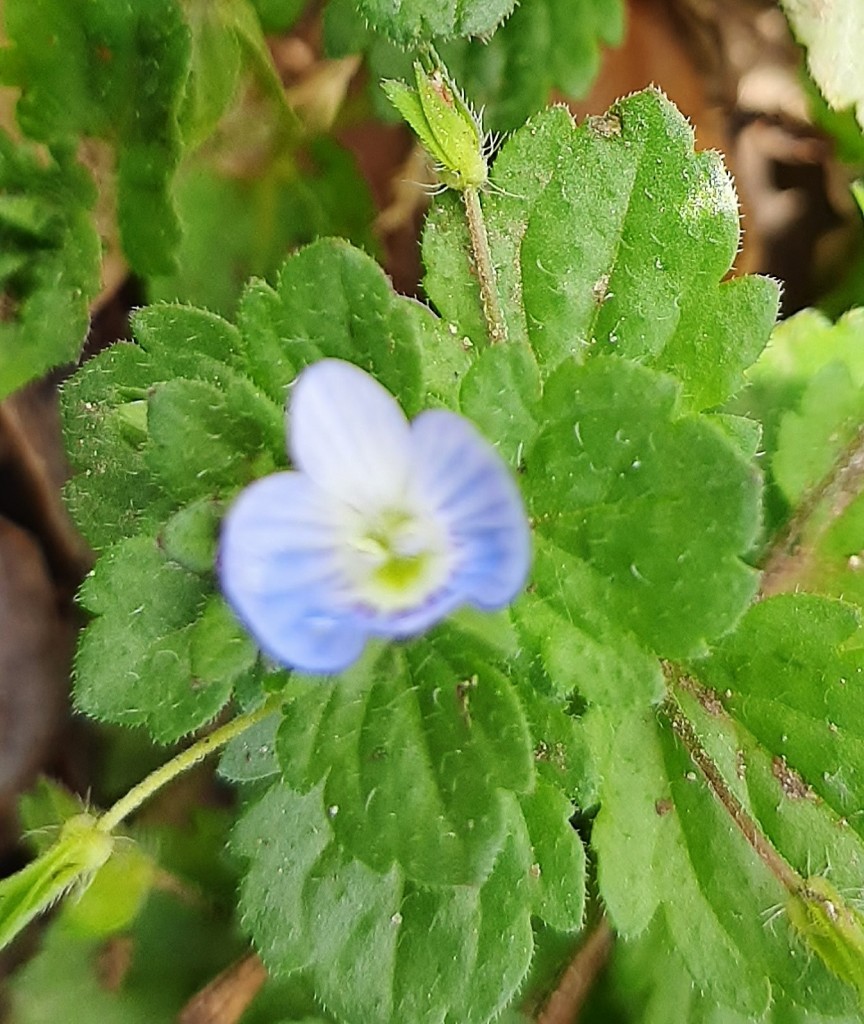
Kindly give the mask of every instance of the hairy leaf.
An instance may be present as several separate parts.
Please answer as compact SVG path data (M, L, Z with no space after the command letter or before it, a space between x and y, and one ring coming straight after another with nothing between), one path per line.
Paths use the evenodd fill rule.
M623 38L624 8L619 0L523 0L489 39L435 39L437 51L475 109L482 110L485 127L497 132L514 130L549 102L553 88L575 99L587 93L599 69L601 44L617 46ZM330 54L339 56L365 50L370 69L372 98L377 116L390 120L394 114L377 83L382 79L411 79L412 54L384 37L369 30L352 0L330 0L325 11L325 43Z
M472 36L489 36L514 7L514 0L442 0L434 5L421 0L406 0L397 4L390 0L357 0L358 11L376 31L383 33L402 45L413 45L431 41L433 37Z
M864 823L857 812L864 801L864 653L858 643L859 616L850 605L811 595L783 595L759 603L751 609L734 634L721 643L709 661L699 667L699 675L720 694L725 705L773 757L775 774L791 793L807 799L816 795L855 831L864 838Z
M704 649L705 641L728 630L742 613L755 590L755 573L741 561L754 539L759 520L759 486L754 472L716 427L697 416L682 413L678 389L671 378L608 356L581 366L567 362L548 382L543 403L546 425L525 456L524 488L538 534L580 561L583 595L572 579L565 585L565 611L578 622L593 603L622 632L631 632L650 650L667 657L680 657ZM554 565L536 575L537 594L562 596L560 573Z
M417 412L427 391L451 405L453 390L468 361L458 342L423 305L397 296L378 265L369 257L345 243L328 239L308 246L285 262L274 290L260 283L249 286L240 306L239 323L249 349L248 373L274 399L283 400L286 386L303 367L324 356L349 359L376 375L398 398L409 415Z
M568 357L581 361L602 354L616 354L669 371L682 379L686 404L697 409L718 405L740 386L743 372L763 347L777 312L777 287L765 278L746 277L719 284L733 262L739 239L737 203L732 185L716 153L693 153L693 130L659 91L647 90L621 101L602 117L589 119L577 128L564 108L554 108L534 118L505 144L494 165L493 179L498 188L483 199L491 246L511 340L528 339L544 368L551 369ZM467 237L456 202L451 199L435 208L425 235L426 289L443 315L482 344L476 335L479 292L469 269Z
M204 611L210 584L165 558L153 539L142 535L119 543L104 554L82 588L79 600L96 617L82 633L76 658L75 702L79 709L99 719L130 725L145 724L157 741L171 742L212 718L227 700L234 679L247 662L219 664L217 672L206 672L210 678L197 678L194 673L193 645L196 641L196 622Z
M510 803L509 835L488 877L480 885L420 890L406 881L396 867L381 875L353 859L336 844L320 787L303 796L278 783L241 818L232 842L236 852L250 859L249 871L240 888L243 920L270 971L277 976L306 968L313 975L317 997L341 1022L371 1024L410 1021L420 1024L479 1024L495 1017L508 1002L528 968L533 945L529 918L531 901L531 849L517 808Z
M598 858L600 890L615 926L629 937L642 934L652 919L664 922L672 948L676 950L696 985L712 1002L727 1006L749 1019L760 1019L773 997L824 1013L852 1010L854 997L792 933L784 916L772 917L784 904L786 892L739 832L672 731L645 711L613 712L598 708L589 713L588 734L604 779L600 788L602 808L591 837ZM701 722L702 739L746 809L752 813L746 786L736 774L736 745L708 720Z
M409 878L423 884L476 884L487 875L504 839L508 811L503 790L526 792L533 786L532 754L526 721L513 688L486 651L446 627L404 649L372 650L332 688L316 683L288 706L276 745L284 776L290 784L305 791L322 781L334 831L341 844L374 869L385 873L395 861Z

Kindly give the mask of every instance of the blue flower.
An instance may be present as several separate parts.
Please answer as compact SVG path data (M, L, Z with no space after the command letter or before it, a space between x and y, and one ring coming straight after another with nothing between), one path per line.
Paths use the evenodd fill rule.
M289 451L296 470L263 477L244 490L228 512L223 525L218 563L223 593L265 653L282 664L310 673L335 673L352 664L370 636L401 638L418 634L466 602L488 611L506 606L523 587L530 564L530 538L523 502L508 469L493 448L464 417L444 410L426 410L409 423L393 396L370 376L351 363L326 359L306 369L296 381L289 401Z

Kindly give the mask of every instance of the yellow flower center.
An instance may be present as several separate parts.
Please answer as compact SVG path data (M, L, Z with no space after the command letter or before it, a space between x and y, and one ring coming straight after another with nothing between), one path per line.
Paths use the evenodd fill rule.
M378 515L372 523L366 522L355 535L350 546L351 555L346 567L351 581L363 601L382 611L402 610L420 604L448 575L447 545L436 524L401 510L388 509Z

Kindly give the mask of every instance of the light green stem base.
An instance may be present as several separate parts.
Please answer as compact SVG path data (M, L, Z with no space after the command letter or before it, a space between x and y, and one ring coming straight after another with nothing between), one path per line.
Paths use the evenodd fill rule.
M197 764L209 755L224 746L231 740L276 711L284 701L282 693L272 695L256 709L241 715L210 733L153 772L135 786L98 819L95 826L99 831L110 832L162 787Z

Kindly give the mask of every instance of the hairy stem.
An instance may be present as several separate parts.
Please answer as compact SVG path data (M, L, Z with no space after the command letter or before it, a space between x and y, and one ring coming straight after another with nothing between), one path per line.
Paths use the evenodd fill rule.
M496 344L507 340L507 329L500 301L497 283L497 277L491 254L478 188L468 187L463 190L463 195L475 267L477 273L482 302L490 343Z
M687 751L694 765L701 771L709 787L752 849L789 893L798 894L806 882L775 849L726 782L717 766L702 744L692 723L681 707L671 690L662 707L663 713L670 723L675 734ZM697 683L688 679L687 687L698 687Z
M264 703L254 710L239 716L205 736L153 772L134 787L99 818L95 827L104 832L110 832L156 792L178 776L193 767L209 755L224 746L232 739L267 717L281 706L284 699L281 694L273 694Z
M849 445L841 454L828 474L804 498L788 523L772 544L764 561L761 594L767 596L792 589L795 581L808 565L817 542L832 523L838 519L864 490L864 424L861 424Z

